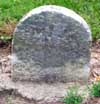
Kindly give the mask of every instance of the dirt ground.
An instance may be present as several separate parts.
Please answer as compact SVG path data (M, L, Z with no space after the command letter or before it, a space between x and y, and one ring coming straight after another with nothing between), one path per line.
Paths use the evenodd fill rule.
M0 42L0 75L2 75L6 77L11 77L11 65L9 59L10 61L9 57L11 53L11 45L10 43L6 43ZM91 70L89 80L89 82L91 82L95 81L98 76L100 76L100 43L99 41L94 43L93 44L91 51L91 60L90 64ZM31 101L27 99L22 97L19 95L14 94L14 92L12 91L3 91L5 92L0 92L0 104L37 104L37 103L31 100ZM87 98L89 99L85 99L84 104L100 104L100 98ZM54 103L56 102L53 102L49 103L44 103L47 104L64 104L59 102Z

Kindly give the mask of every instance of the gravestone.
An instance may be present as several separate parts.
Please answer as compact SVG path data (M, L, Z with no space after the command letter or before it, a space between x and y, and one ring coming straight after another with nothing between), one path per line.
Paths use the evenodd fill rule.
M59 82L80 81L87 81L89 73L90 50L91 40L91 33L89 28L87 24L82 17L81 17L74 12L66 8L58 6L50 5L46 5L48 6L42 6L34 9L27 14L21 19L14 32L13 39L12 60L13 69L12 74L12 78L15 80L24 80L36 82Z

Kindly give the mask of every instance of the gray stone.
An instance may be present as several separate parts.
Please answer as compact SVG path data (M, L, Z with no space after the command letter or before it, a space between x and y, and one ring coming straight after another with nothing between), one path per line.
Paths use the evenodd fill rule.
M50 6L42 6L32 10L25 16L21 19L15 30L14 35L13 41L12 60L13 70L12 74L12 78L18 80L27 80L37 82L37 81L50 82L60 82L79 81L81 80L86 82L89 74L90 49L91 35L91 34L90 30L86 22L78 15L74 12L66 8L62 7L49 5Z
M6 91L14 91L13 94L21 95L21 96L30 100L34 100L36 103L34 104L42 104L44 102L47 104L46 102L53 102L56 101L54 102L62 101L62 100L67 93L66 94L66 90L70 88L70 87L75 85L79 87L79 94L83 94L84 91L84 97L86 98L90 95L88 95L89 93L87 89L86 91L87 86L85 85L84 85L77 83L59 83L61 82L49 84L47 83L36 83L24 81L19 81L15 82L10 79L12 78L6 77L3 75L5 74L1 75L0 76L0 95L1 93L1 92ZM14 102L13 104L15 104ZM54 103L50 103L52 104Z

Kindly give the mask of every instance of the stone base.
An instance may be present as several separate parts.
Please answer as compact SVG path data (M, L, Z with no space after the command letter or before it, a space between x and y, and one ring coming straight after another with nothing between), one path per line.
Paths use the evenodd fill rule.
M54 83L48 84L50 83L40 83L36 84L38 83L27 82L23 81L25 82L16 81L18 82L14 82L10 79L12 78L6 77L4 76L6 75L1 75L0 78L0 91L8 90L12 90L16 92L16 93L21 95L23 97L27 98L31 100L33 100L39 103L35 103L37 104L43 104L41 103L45 104L42 102L58 102L63 100L61 99L65 96L67 88L70 86L74 86L76 84L80 85L79 83ZM80 88L81 88L81 92L83 93L84 85L81 84Z

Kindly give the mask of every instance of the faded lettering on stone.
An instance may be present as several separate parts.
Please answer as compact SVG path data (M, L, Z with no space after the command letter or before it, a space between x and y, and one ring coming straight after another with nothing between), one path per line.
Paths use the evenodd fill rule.
M89 69L90 51L89 47L90 49L91 34L88 26L84 20L84 23L82 18L83 23L79 23L81 22L77 20L72 16L68 16L63 13L59 11L59 12L56 11L58 8L65 11L66 9L66 13L70 14L70 11L63 7L53 6L43 6L35 9L41 12L34 14L35 8L29 17L26 16L24 20L23 20L18 24L14 33L13 48L13 53L17 59L20 61L13 63L13 78L21 80L42 81L53 81L51 82L59 81L66 82L76 80L84 80L88 75L84 73L84 65L87 71ZM44 9L47 8L46 10Z

